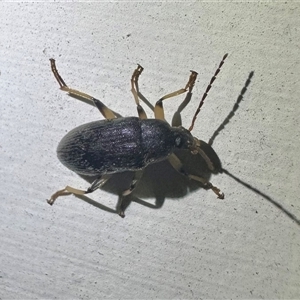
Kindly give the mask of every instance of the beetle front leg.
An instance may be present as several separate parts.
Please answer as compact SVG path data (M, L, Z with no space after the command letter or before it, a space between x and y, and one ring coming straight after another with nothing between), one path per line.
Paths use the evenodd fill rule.
M133 178L129 187L127 190L123 191L119 201L117 211L118 209L118 213L123 219L125 216L125 210L123 198L131 194L136 187L138 182L141 178L143 174L143 170L141 170L135 172Z
M186 174L189 178L199 182L202 183L205 189L210 189L217 195L219 199L224 199L224 193L222 193L220 189L215 186L210 182L208 181L204 178L197 176L189 174Z
M70 194L79 195L83 195L94 192L97 189L102 187L107 181L111 176L112 175L104 175L106 176L102 176L96 179L87 190L82 190L78 189L68 186L61 190L59 190L53 194L47 202L48 204L53 205L55 201L58 197L72 195Z
M138 65L133 74L131 80L131 91L134 97L137 107L138 114L140 119L147 119L147 116L143 108L140 104L139 97L139 91L138 80L143 70L143 67L139 65Z
M171 93L164 96L157 101L155 106L154 109L155 119L165 120L164 113L163 105L163 101L169 98L175 97L188 91L190 93L191 93L197 77L198 73L194 71L191 71L191 74L185 88L183 88Z
M178 157L174 154L171 154L168 158L169 161L173 168L180 173L186 176L190 179L192 179L199 182L203 185L205 189L210 189L217 195L219 199L224 199L224 193L221 192L219 188L216 187L210 182L206 179L202 177L190 174L187 173L183 168L183 166L181 162Z
M113 119L119 117L119 115L114 112L106 106L99 100L87 94L74 89L68 87L58 72L54 59L50 59L51 67L53 73L55 78L59 84L60 85L60 89L68 93L68 95L76 99L83 100L90 102L96 106L102 115L107 119Z

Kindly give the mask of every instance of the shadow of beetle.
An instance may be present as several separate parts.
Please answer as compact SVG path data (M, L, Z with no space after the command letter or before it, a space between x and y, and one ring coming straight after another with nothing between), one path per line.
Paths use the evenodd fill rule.
M213 149L210 144L196 138L191 134L194 124L206 97L228 54L225 54L209 83L196 111L188 130L180 126L176 126L176 116L180 117L180 112L191 99L192 92L198 73L192 70L185 87L166 95L158 100L153 108L155 119L148 119L144 110L140 104L140 99L149 105L147 101L139 91L138 81L143 69L140 65L134 71L131 80L131 91L137 106L138 117L123 117L106 106L99 100L89 95L67 86L57 70L54 59L50 59L52 71L62 90L68 93L68 95L96 106L105 119L88 123L75 128L65 135L58 146L57 153L59 160L68 168L83 177L93 179L90 186L87 190L81 190L68 186L54 193L47 202L52 205L58 197L74 194L76 196L81 197L103 187L114 174L121 174L125 172L131 172L130 181L117 192L120 196L117 207L117 212L121 217L125 217L125 211L132 192L136 187L147 166L147 172L151 171L155 173L157 164L165 160L178 172L177 176L184 176L186 181L192 180L199 183L206 189L211 189L220 199L224 199L224 194L208 180L211 173L217 174L222 171L220 159ZM175 115L171 126L166 121L164 116L163 101L187 92L187 96ZM197 169L189 167L187 162L194 159L185 159L187 153L195 157ZM166 196L165 185L154 188L162 195L156 195L157 200ZM160 184L159 172L151 181Z

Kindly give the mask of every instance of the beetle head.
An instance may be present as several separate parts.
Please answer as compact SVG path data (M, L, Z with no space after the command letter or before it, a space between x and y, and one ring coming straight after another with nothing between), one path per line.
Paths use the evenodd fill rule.
M192 135L188 130L181 126L177 127L172 127L172 131L174 132L174 140L175 148L180 149L189 149L193 146L194 142L194 139Z

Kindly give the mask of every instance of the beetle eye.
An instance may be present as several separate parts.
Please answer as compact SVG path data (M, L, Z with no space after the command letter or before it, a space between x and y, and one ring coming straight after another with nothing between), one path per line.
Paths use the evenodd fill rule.
M182 138L178 137L175 139L175 143L177 147L179 147L181 143L181 139Z

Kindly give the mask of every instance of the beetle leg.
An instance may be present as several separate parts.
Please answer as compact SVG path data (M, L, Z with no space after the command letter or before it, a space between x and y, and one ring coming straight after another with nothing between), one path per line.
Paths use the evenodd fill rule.
M183 88L171 93L164 96L157 101L154 109L155 119L165 120L164 113L163 104L162 102L167 99L170 98L171 98L184 93L188 91L190 94L192 90L196 80L198 73L194 71L191 71L191 74L185 88Z
M113 175L103 175L101 176L92 182L91 186L85 191L85 194L91 193L95 191L97 189L102 187L108 180Z
M176 112L174 114L171 122L171 126L173 127L177 127L182 126L182 124L181 113L184 109L189 103L191 100L192 96L192 92L190 90L186 95L185 99L182 102L178 107Z
M135 172L129 188L127 190L123 191L122 195L120 196L120 200L118 209L117 209L120 216L123 218L125 217L125 209L123 203L123 198L131 194L136 187L138 182L141 178L143 174L143 170L141 170Z
M94 104L105 118L108 119L113 119L118 117L119 116L102 103L102 102L87 94L74 89L68 87L58 72L56 66L55 61L54 59L50 59L51 67L53 73L56 79L60 86L60 89L68 93L68 95L72 97L77 99L86 101L89 103Z
M131 91L134 97L137 107L138 114L140 119L147 119L147 116L144 110L140 104L138 93L139 93L138 81L139 77L143 70L143 67L138 64L138 66L133 73L131 80Z
M171 154L168 158L169 161L173 168L180 173L186 176L190 179L192 179L201 183L206 189L210 189L217 195L219 199L224 199L224 195L220 190L220 189L216 187L210 182L206 179L205 178L190 174L187 173L183 168L183 166L181 162L178 157L174 154Z
M68 186L61 190L59 190L53 194L49 200L47 200L48 204L53 205L56 199L61 196L65 196L73 194L76 195L82 195L94 192L97 189L102 187L107 181L111 176L112 175L104 175L106 176L102 176L96 179L87 190L82 190L78 189Z

